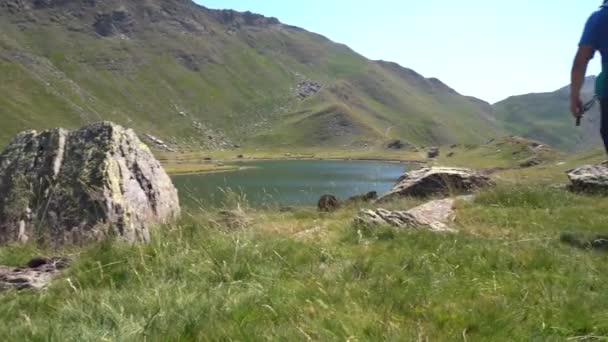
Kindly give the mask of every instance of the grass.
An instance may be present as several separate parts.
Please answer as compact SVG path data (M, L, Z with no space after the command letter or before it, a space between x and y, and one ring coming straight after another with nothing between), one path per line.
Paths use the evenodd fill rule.
M132 246L111 242L64 253L79 253L76 263L45 292L5 292L0 295L0 334L4 340L124 340L440 340L560 340L571 338L604 339L608 334L608 263L606 254L571 248L558 242L561 233L570 231L608 233L607 198L575 195L556 188L523 186L502 186L482 192L472 204L460 204L455 225L461 232L449 236L421 231L401 231L387 227L372 231L360 232L349 225L358 208L352 205L333 214L321 214L303 207L287 213L243 207L254 222L247 230L231 231L216 228L214 211L187 210L182 222L156 229L151 244ZM52 253L31 246L0 247L0 263L20 265L34 255ZM390 204L392 208L408 208L421 202L406 200Z

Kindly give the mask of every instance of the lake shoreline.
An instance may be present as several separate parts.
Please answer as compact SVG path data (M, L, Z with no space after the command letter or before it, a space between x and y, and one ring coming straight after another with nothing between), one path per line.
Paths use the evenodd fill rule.
M323 161L352 161L375 162L398 163L421 164L426 164L428 161L418 160L387 159L365 158L333 158L311 157L301 157L269 158L265 158L263 157L257 158L253 157L255 158L241 159L239 161L296 161L300 160Z
M419 160L384 159L364 158L331 158L309 157L280 157L276 158L268 157L250 157L252 158L234 159L227 159L208 161L202 161L201 164L206 165L217 163L228 163L241 162L245 163L249 162L268 161L343 161L347 162L351 161L356 162L376 162L402 164L414 164L423 165L428 163L427 161ZM253 167L240 167L238 168L231 168L212 170L214 169L179 173L180 172L168 172L169 176L177 176L203 174L237 172L252 168ZM161 160L161 164L165 167L165 165L172 165L179 164L183 161L171 160ZM193 160L186 160L186 162L193 163Z
M233 168L228 168L213 170L205 170L188 172L184 172L172 173L168 172L169 177L186 176L204 174L230 173L248 170L251 169L255 169L255 167L235 167Z

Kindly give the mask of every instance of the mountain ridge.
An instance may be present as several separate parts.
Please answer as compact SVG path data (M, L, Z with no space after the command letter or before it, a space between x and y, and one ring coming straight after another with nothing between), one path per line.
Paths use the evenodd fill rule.
M19 130L61 125L71 129L91 121L110 120L164 140L170 145L184 149L214 149L245 145L265 147L274 146L315 146L331 148L382 146L388 139L401 139L415 145L480 142L497 134L496 122L485 106L458 93L438 79L425 77L395 63L368 60L345 45L333 42L324 36L282 23L278 19L247 12L208 9L189 0L145 1L121 0L0 0L0 69L9 81L1 86L0 113L7 125L0 129L0 142L5 142Z

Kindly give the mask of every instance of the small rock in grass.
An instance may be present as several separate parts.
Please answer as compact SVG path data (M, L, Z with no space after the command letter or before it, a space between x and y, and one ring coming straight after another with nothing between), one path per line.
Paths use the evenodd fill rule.
M339 207L340 203L336 196L329 194L327 194L322 196L318 202L318 210L322 212L332 212L336 211Z

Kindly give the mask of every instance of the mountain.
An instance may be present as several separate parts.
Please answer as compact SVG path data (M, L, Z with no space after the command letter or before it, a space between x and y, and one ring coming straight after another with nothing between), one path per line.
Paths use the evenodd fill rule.
M0 143L4 144L19 130L58 127L74 128L91 121L108 120L130 127L162 147L161 139L171 146L185 149L224 148L240 145L263 147L281 146L296 147L305 146L332 147L380 146L389 139L399 138L412 144L476 143L496 135L498 128L490 107L476 99L464 97L437 79L423 77L414 71L389 62L368 60L344 45L335 43L324 37L261 15L224 10L211 10L186 0L0 0L0 119Z
M576 128L573 118L569 111L570 86L567 86L553 92L529 94L511 97L494 105L495 114L498 121L507 132L542 141L553 146L569 150L583 149L601 143L599 133L600 115L599 106L595 106L585 117L580 128ZM590 100L594 95L595 75L586 78L582 94L583 99Z

